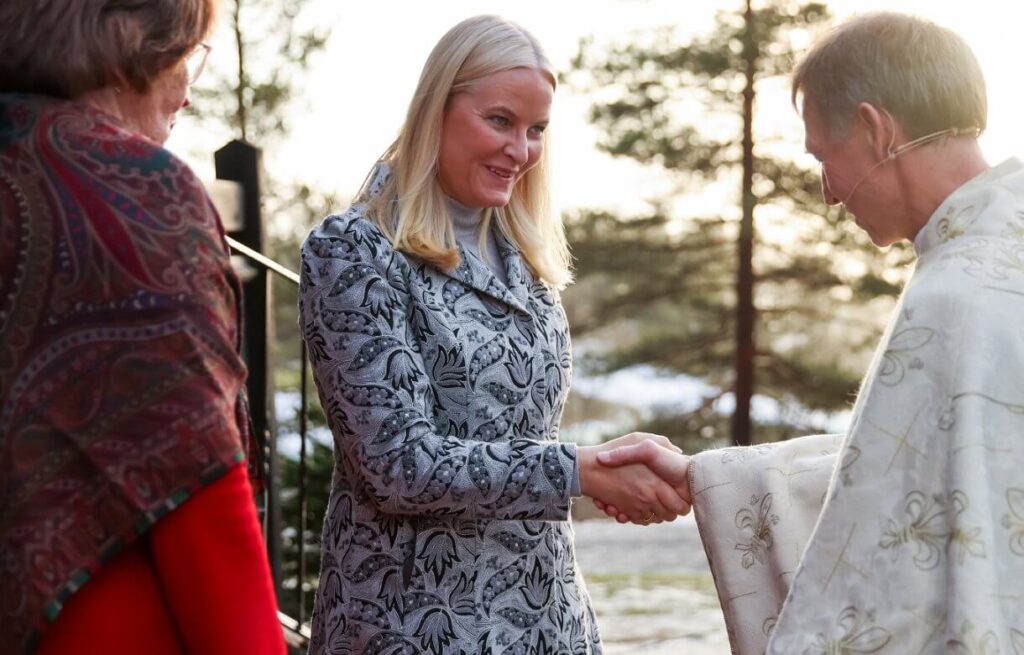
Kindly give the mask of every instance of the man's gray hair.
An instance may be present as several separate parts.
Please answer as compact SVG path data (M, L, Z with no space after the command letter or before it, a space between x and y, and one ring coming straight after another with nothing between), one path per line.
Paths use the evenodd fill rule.
M814 44L792 73L792 98L795 105L800 97L814 108L834 137L844 136L859 103L864 102L888 111L907 132L910 139L950 128L984 130L987 124L987 103L985 81L975 56L963 39L950 30L923 19L898 13L880 12L855 17L841 24Z

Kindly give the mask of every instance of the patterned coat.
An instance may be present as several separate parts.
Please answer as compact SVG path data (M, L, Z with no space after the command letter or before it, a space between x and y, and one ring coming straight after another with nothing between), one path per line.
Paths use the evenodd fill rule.
M498 236L498 249L509 279L508 288L496 280L484 263L464 251L461 267L448 273L394 250L387 238L354 206L343 215L328 217L303 244L300 317L321 400L335 439L336 465L323 536L323 560L314 613L311 653L415 654L492 653L601 653L601 646L590 602L575 563L569 509L572 487L578 484L575 445L557 443L559 422L571 375L569 335L559 296L532 277L515 248Z

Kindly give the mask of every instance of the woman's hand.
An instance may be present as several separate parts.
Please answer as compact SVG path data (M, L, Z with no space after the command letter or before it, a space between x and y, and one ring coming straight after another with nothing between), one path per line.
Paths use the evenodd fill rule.
M686 511L679 514L686 514L692 501L690 496L688 476L689 458L664 438L656 435L647 435L657 439L635 439L635 433L608 443L617 446L598 453L597 460L602 465L612 467L633 466L641 463L673 489L678 496L686 502ZM623 522L634 520L628 510L621 509L609 498L594 498L595 505L611 517ZM632 442L626 442L627 438L632 438Z
M615 517L621 522L631 521L640 524L674 520L677 516L687 514L690 508L689 493L684 483L679 489L664 480L646 464L623 462L619 464L606 466L600 460L608 457L611 452L618 449L639 447L650 448L687 461L686 457L663 436L644 433L633 433L598 446L580 447L578 451L581 489L584 494L615 509ZM678 467L678 460L672 466Z

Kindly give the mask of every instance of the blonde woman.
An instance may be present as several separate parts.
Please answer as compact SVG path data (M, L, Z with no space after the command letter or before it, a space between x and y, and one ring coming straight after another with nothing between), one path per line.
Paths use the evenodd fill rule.
M560 220L549 213L545 137L556 77L535 39L516 25L484 15L457 24L438 43L426 63L400 135L372 171L354 205L342 215L328 217L304 243L300 316L321 399L336 442L336 470L324 529L322 569L313 620L312 653L601 653L601 646L590 602L574 560L569 508L573 495L599 496L636 521L670 520L689 508L682 496L642 465L605 469L596 463L597 448L558 442L559 421L571 376L569 333L557 291L570 281L569 256ZM626 444L659 437L633 434L610 444Z

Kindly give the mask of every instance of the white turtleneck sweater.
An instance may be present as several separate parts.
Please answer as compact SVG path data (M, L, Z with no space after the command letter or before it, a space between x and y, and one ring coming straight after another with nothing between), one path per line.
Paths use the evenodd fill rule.
M498 253L493 231L489 229L484 242L484 253L480 248L480 230L482 225L483 209L468 207L451 198L446 196L448 211L456 239L466 252L471 254L481 260L503 284L508 285L507 275Z

